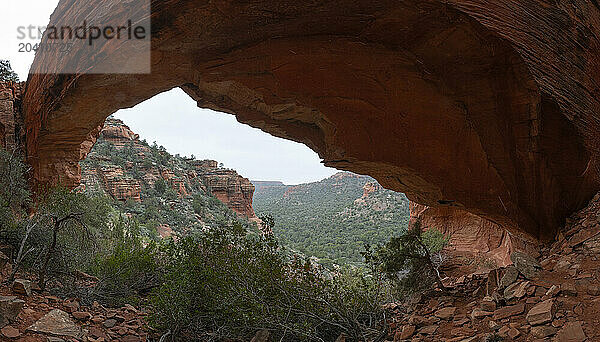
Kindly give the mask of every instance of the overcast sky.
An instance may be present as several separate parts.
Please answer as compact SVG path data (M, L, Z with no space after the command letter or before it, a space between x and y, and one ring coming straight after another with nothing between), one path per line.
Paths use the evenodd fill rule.
M271 136L261 131L239 123L232 115L197 108L196 103L181 90L176 89L157 96L131 109L118 111L115 115L122 120L144 139L151 143L155 141L160 145L165 146L170 153L189 156L193 154L200 159L213 159L223 163L227 167L235 169L244 176L254 180L280 180L288 184L295 184L319 180L334 174L336 170L323 166L315 153L304 145ZM3 19L0 23L0 59L9 59L13 68L19 75L21 80L25 80L34 57L34 53L18 52L17 27L30 25L41 26L47 25L50 17L59 0L7 0L3 5Z

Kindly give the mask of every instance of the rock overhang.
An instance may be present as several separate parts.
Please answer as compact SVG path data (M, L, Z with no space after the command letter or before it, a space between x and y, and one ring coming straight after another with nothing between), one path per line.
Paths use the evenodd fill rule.
M485 0L423 1L327 1L323 2L273 1L252 2L220 1L202 4L189 0L158 1L152 9L152 73L144 75L51 75L34 73L53 56L35 58L23 103L28 155L37 182L75 185L79 180L79 160L87 154L106 116L174 87L180 87L203 107L235 114L238 120L274 135L304 143L319 154L326 165L373 176L385 187L406 193L411 200L430 206L452 206L485 218L505 228L537 238L549 239L567 215L583 206L598 190L599 123L594 114L600 110L597 82L599 68L597 37L600 14L590 1L570 0L569 5L545 6L542 1L499 3ZM85 13L92 4L62 0L50 22Z

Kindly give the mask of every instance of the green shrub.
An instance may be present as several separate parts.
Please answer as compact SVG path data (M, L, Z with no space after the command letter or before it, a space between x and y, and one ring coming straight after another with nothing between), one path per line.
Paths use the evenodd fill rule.
M434 283L443 289L439 269L445 261L443 250L450 240L433 227L426 231L422 231L420 222L416 222L414 227L399 237L394 237L384 246L374 250L368 246L364 256L374 273L381 269L388 279L395 283L399 292L405 294L430 288Z
M110 239L105 240L108 244L104 246L103 252L97 255L93 263L89 268L89 273L100 279L97 284L87 296L88 300L97 300L114 305L135 302L138 295L147 294L153 287L157 286L160 279L160 270L157 244L153 242L145 245L140 236L138 226L134 222L119 217L114 220Z
M380 334L382 327L374 323L383 321L380 306L382 300L380 288L373 279L358 271L347 270L334 274L324 274L322 269L301 257L289 258L271 237L250 235L239 225L207 230L194 238L188 238L178 243L172 242L165 246L164 260L168 260L163 285L154 292L151 299L153 312L151 319L154 326L161 331L169 330L180 340L217 340L228 337L249 337L262 328L271 330L277 338L288 341L301 340L335 340L342 332L355 339Z
M5 81L9 81L18 82L19 78L17 74L12 70L10 62L7 60L0 60L0 81L5 82Z
M26 209L30 202L30 194L27 182L25 176L29 169L23 161L22 156L14 151L10 152L0 147L0 228L5 231L10 228L15 228L16 221L22 218Z

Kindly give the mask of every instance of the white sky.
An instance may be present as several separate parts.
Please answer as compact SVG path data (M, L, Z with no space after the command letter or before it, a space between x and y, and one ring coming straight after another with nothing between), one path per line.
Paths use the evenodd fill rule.
M197 108L196 103L181 90L176 89L157 96L131 109L118 111L115 115L124 121L135 132L150 143L154 141L166 147L170 153L188 156L193 154L199 159L213 159L223 163L227 167L237 170L240 174L253 180L280 180L287 184L295 184L319 180L334 174L336 170L323 166L315 153L304 145L271 136L257 129L238 123L234 116ZM33 53L18 52L18 46L22 41L17 40L17 27L30 25L41 26L47 25L50 17L59 0L8 0L3 6L4 12L0 21L0 59L8 59L23 81L27 78L28 71L34 57Z

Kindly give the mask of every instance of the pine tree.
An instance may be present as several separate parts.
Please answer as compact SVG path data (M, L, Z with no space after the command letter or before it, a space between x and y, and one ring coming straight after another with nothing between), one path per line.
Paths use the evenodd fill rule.
M19 78L17 74L12 70L10 62L7 60L0 60L0 81L4 82L9 81L19 82Z

